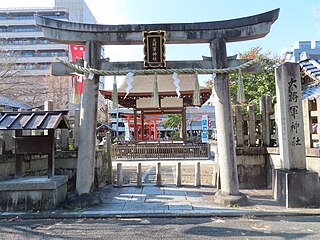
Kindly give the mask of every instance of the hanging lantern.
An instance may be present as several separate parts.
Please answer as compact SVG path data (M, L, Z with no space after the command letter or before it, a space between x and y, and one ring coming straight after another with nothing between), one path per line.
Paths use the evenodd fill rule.
M154 91L152 101L152 106L155 108L159 108L159 97L158 90L157 77L157 73L155 73L154 84Z
M241 104L244 104L245 102L245 95L244 90L243 77L241 71L241 69L239 69L238 85L237 92L237 102Z
M201 105L200 94L200 89L198 77L198 73L196 71L195 76L194 90L193 97L193 105L195 106L199 106Z
M112 99L113 103L113 108L118 108L118 98L117 85L116 76L114 76L113 85Z

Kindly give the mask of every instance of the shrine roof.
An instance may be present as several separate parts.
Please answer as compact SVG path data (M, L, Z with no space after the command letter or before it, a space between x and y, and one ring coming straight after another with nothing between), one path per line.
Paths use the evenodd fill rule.
M132 107L136 99L144 97L152 97L154 92L154 75L139 75L134 77L132 84L132 88L129 93L129 94L125 100L126 91L127 85L125 80L118 88L119 104L125 107ZM187 105L191 106L192 99L195 86L195 75L191 74L184 75L179 75L178 77L180 81L179 84L181 97L185 98L186 100ZM176 89L174 82L171 75L157 75L158 94L160 98L167 97L173 97L177 96ZM211 94L211 89L208 89L200 85L200 92L202 105L206 100L208 100ZM105 98L110 99L112 98L112 90L102 90L101 93Z
M69 125L65 115L69 112L67 111L30 111L18 112L1 112L0 125L0 130L44 130L62 128L69 128Z
M145 93L150 92L148 93L153 93L154 87L154 82L155 76L153 75L138 75L140 76L135 76L133 77L134 81L132 83L132 88L129 93ZM157 75L157 79L158 91L159 93L174 92L176 91L176 87L174 84L174 80L172 79L172 75ZM191 74L187 74L189 75L178 75L178 77L180 81L179 83L180 91L192 91L194 90L195 82L195 75ZM125 93L126 91L127 85L125 80L119 87L118 89L118 93ZM205 87L201 87L202 90Z
M299 62L301 68L301 72L310 78L311 82L311 85L309 82L307 87L302 91L302 99L311 99L318 98L320 95L320 60L318 60L307 58L305 58Z
M320 81L320 61L318 60L310 59L307 59L300 61L300 66L305 73L314 80L316 81Z

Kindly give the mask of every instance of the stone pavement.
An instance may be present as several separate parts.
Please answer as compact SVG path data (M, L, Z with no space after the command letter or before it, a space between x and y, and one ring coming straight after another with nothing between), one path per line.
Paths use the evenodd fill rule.
M215 188L211 187L203 187L199 188L191 186L186 186L179 188L173 185L166 185L161 187L157 187L153 185L146 185L140 188L136 187L131 187L115 188L111 186L106 186L94 195L99 200L97 205L90 207L77 208L77 207L61 209L53 211L27 212L0 212L0 218L93 218L132 217L212 217L216 216L223 217L256 216L300 215L320 214L320 208L302 208L288 209L279 205L272 199L271 190L241 190L248 196L250 205L243 207L234 206L232 207L219 206L213 203L213 196L215 192Z

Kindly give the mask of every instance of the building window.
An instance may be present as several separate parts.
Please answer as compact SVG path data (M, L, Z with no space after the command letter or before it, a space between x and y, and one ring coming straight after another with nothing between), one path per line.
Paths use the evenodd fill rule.
M39 56L44 57L56 57L54 56L61 57L66 56L66 52L64 51L46 51L42 52L39 52Z
M33 13L32 15L28 14L24 14L26 15L12 15L12 18L10 19L17 20L30 20L34 19Z
M17 27L12 27L12 32L36 32L37 30L38 29L34 26L15 26Z
M53 44L55 43L46 39L38 39L37 42L37 44Z
M35 56L35 52L33 51L22 51L21 54L22 57L34 57Z
M1 13L0 16L0 20L7 20L8 18L7 19L7 14Z

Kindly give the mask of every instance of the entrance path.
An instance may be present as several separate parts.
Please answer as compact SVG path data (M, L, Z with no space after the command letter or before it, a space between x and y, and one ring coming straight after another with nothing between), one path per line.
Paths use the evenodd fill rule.
M100 205L85 209L82 214L94 215L96 214L102 216L105 214L109 215L130 216L208 216L227 216L258 215L305 214L320 214L320 208L307 209L309 208L286 209L273 200L271 190L242 190L249 198L250 206L243 207L235 206L228 207L216 205L213 201L213 197L216 190L212 187L200 187L186 186L178 188L174 185L166 185L162 187L157 187L153 185L147 186L141 188L131 187L115 188L108 186L101 190L102 202Z
M241 190L248 196L250 205L245 207L231 206L232 207L218 206L213 201L213 197L216 190L212 187L203 187L185 186L178 188L173 185L166 185L161 187L157 187L153 185L146 185L140 188L136 187L128 187L118 188L108 185L103 188L98 192L93 195L102 201L93 207L81 208L77 207L57 210L53 211L33 212L0 212L0 218L26 218L24 219L35 218L43 219L52 218L102 218L119 217L123 218L146 217L213 217L217 216L222 217L232 217L245 216L249 217L260 216L273 216L308 215L315 214L320 215L320 208L304 208L288 209L279 205L272 199L271 190Z

